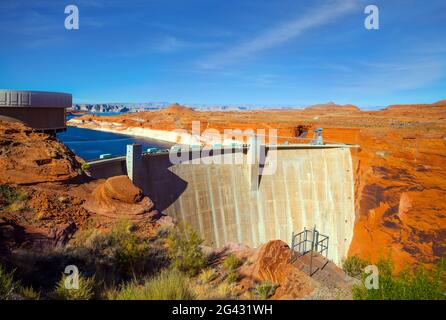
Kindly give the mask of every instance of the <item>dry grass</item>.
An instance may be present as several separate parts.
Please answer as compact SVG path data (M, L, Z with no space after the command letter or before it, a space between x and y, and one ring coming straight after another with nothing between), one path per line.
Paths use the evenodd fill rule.
M126 284L119 290L112 290L107 293L107 298L115 300L190 300L195 299L196 296L190 286L189 278L180 272L175 270L165 269L154 277L146 280L144 284L139 284L134 281Z
M95 281L93 277L91 278L87 278L79 274L78 283L79 287L76 289L70 289L66 287L67 276L64 273L57 285L52 294L52 298L59 300L88 300L93 298L94 294L95 285Z
M192 289L195 295L197 300L232 300L238 298L238 292L234 283L229 283L225 281L216 284L212 283L204 284L200 283L200 282L192 284Z
M198 279L200 282L201 283L206 284L216 279L217 275L217 273L215 269L211 268L207 268L207 269L202 270L200 274L198 275Z
M242 265L242 261L237 257L233 254L231 254L227 256L223 262L223 268L229 271L231 271L235 270Z
M266 300L272 297L278 287L278 285L270 282L269 281L265 281L256 285L253 289L251 293L252 293L253 298L262 300Z

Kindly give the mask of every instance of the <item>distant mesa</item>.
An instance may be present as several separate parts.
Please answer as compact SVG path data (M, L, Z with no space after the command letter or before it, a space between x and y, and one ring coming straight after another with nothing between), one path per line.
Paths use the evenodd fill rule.
M97 112L127 112L131 110L127 107L122 105L112 104L76 104L72 106L72 110L76 111Z
M195 112L193 109L179 104L178 103L174 103L161 111L162 113L170 115L183 114L190 114Z
M420 108L422 108L423 112L424 113L437 110L438 112L438 107L446 107L446 99L430 104L400 104L390 105L382 110L387 111L395 111L402 112L402 111L414 113L418 113L420 112Z
M152 110L159 110L166 107L170 104L166 102L148 102L146 103L111 103L83 104L73 104L71 110L75 111L92 112L96 113L111 112L136 112Z
M446 99L442 100L441 100L433 104L435 106L441 106L446 107Z
M309 106L304 109L306 111L316 111L321 112L325 111L336 112L342 111L351 112L360 111L360 108L354 105L349 104L345 105L339 105L333 102L329 102L327 103L321 104L317 104Z

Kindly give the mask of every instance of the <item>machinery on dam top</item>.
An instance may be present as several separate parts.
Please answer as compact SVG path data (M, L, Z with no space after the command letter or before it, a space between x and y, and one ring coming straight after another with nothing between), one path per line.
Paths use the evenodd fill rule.
M311 139L311 144L316 145L323 145L323 138L322 136L323 130L322 128L318 128L314 131L314 135L312 141Z

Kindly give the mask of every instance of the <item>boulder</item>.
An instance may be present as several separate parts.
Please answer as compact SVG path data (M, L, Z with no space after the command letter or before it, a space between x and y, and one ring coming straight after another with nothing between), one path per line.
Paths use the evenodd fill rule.
M150 221L159 214L150 198L144 196L141 190L135 186L127 176L122 175L110 178L96 187L89 198L84 204L84 208L90 211L110 219L126 219L133 222Z
M274 283L278 283L282 281L285 275L281 274L289 263L291 256L290 248L286 243L280 240L273 240L275 241L270 241L262 246L259 251L258 256L254 270L254 276L260 280L266 280L270 281Z
M111 199L121 201L130 204L134 204L140 202L143 198L143 194L141 190L133 184L131 180L126 176L122 175L118 176L112 177L106 180L103 186L103 191L106 196Z
M272 240L263 245L259 250L253 269L253 277L258 281L268 281L279 285L272 299L298 299L302 298L310 293L314 290L314 284L312 279L290 262L291 255L290 248L286 243L280 240Z

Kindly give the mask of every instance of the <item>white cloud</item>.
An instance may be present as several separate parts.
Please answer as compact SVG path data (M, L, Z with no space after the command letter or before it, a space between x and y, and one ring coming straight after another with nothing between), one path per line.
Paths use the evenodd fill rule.
M430 84L443 77L445 64L441 59L430 57L413 57L404 59L400 57L398 60L373 62L361 62L357 64L356 72L349 77L345 76L336 81L337 83L331 84L335 91L346 93L359 92L366 96L369 94L379 94L399 92L401 91L418 89Z
M211 56L198 64L203 68L208 69L213 69L221 67L228 64L236 62L241 59L248 57L260 51L275 47L298 37L307 31L333 22L337 20L357 7L358 1L354 0L336 0L326 4L312 8L294 20L285 22L261 34L256 36L252 39L230 48L222 52Z
M136 45L130 47L120 44L119 48L115 48L113 55L119 57L130 58L147 55L148 54L155 53L170 54L188 50L208 48L216 47L220 43L203 42L183 40L171 35L164 35L154 39L152 38L147 38L142 40Z

